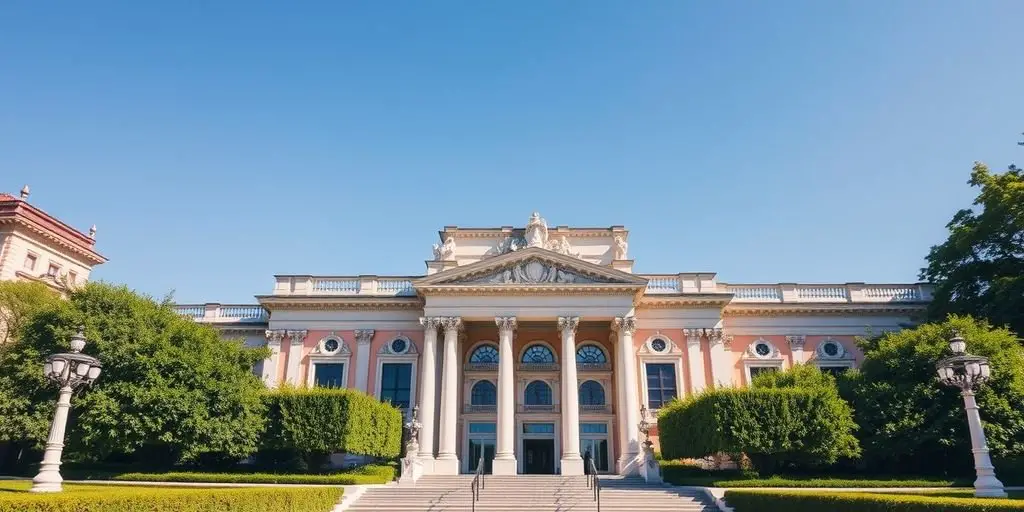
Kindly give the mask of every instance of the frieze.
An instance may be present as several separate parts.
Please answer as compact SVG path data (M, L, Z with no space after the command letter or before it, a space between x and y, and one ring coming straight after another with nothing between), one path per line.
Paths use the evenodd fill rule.
M492 273L479 277L471 278L464 281L458 281L446 284L579 284L614 283L612 279L603 279L591 276L586 276L571 270L534 259L530 259L498 270Z

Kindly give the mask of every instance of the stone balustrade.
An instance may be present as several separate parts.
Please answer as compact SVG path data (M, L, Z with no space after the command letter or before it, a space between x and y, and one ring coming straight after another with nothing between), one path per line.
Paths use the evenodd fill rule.
M360 276L319 276L297 275L282 275L277 277L273 294L277 296L415 296L416 292L412 285L412 277L381 277L368 275Z
M199 322L208 323L267 323L268 316L267 311L261 306L257 304L241 305L225 305L213 303L205 304L178 304L173 306L177 313L183 316L190 317Z
M932 285L920 283L908 284L877 284L855 283L833 284L803 284L789 283L767 284L730 284L717 282L715 274L693 273L641 275L648 279L646 295L689 294L693 293L706 294L721 294L728 293L733 295L732 302L753 303L788 303L792 302L821 303L877 303L900 302L926 302L932 299Z

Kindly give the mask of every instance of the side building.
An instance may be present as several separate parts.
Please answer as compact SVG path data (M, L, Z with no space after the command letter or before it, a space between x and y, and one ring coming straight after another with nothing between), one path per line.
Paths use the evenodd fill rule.
M427 474L454 474L474 471L482 453L493 474L583 474L582 454L590 452L600 473L634 474L641 440L637 426L643 413L651 419L668 401L713 387L746 385L760 372L778 371L803 362L835 373L857 365L862 358L854 338L912 326L932 297L929 284L804 284L790 283L740 284L720 281L715 273L635 274L628 253L628 232L624 227L590 228L551 227L535 212L524 227L471 228L445 227L422 276L275 276L274 291L247 305L198 304L177 306L181 314L219 326L227 335L245 337L248 344L269 346L272 355L255 370L271 388L286 382L294 385L347 387L365 391L407 410L416 405L422 425L420 444Z

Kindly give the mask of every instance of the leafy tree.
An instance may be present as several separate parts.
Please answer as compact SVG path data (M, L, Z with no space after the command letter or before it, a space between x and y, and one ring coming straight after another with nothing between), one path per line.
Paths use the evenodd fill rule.
M937 284L930 308L932 320L941 321L949 314L968 314L985 318L997 326L1005 325L1024 337L1024 170L1011 165L1005 173L992 173L985 164L976 162L968 184L981 189L974 203L980 210L965 209L958 211L947 225L950 237L942 244L932 247L926 259L928 265L921 270L920 278Z
M864 462L872 469L885 472L967 474L972 466L969 435L962 400L957 390L937 382L935 363L948 354L948 341L957 329L966 340L969 352L991 358L992 378L977 394L989 446L995 458L1018 457L1024 453L1024 371L1024 349L1017 343L1015 335L1005 328L992 328L987 322L969 317L951 316L946 322L927 324L912 329L886 334L869 342L862 341L865 359L859 370L848 372L841 377L839 384L841 394L853 407L855 420L860 427L858 434L864 453Z
M60 299L60 295L44 284L38 282L22 281L0 281L0 347L7 343L16 339L19 332L31 318L36 313L53 307Z
M836 382L832 375L821 371L815 365L797 364L788 370L780 372L763 372L756 376L750 386L755 389L778 388L789 388L822 389L837 393Z
M44 380L41 369L45 355L68 350L68 339L81 324L89 341L85 352L102 360L103 372L95 386L82 392L73 402L67 452L72 460L92 460L124 457L171 463L191 463L219 457L237 459L255 452L264 427L263 385L251 370L254 363L266 357L266 349L246 349L240 341L222 341L216 330L177 315L166 301L162 304L121 287L91 282L55 307L37 314L23 329L23 336L0 355L0 390L7 391L7 399L0 399L0 440L26 440L40 447L45 441L56 394L55 388Z

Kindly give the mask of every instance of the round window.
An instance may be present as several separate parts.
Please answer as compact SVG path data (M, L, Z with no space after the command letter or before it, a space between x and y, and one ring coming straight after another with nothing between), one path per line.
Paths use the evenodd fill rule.
M339 344L338 340L331 338L333 339L328 339L324 341L324 350L327 352L334 352L338 350Z
M771 353L771 349L768 344L764 343L758 343L755 347L755 351L758 355L763 357L767 356Z
M840 350L838 344L834 342L828 342L823 345L823 353L830 357L834 357L838 355Z
M397 338L391 342L391 348L392 352L397 354L404 353L408 347L408 344L406 340L402 338Z
M664 352L667 347L666 341L660 338L656 338L651 341L651 348L656 352Z

